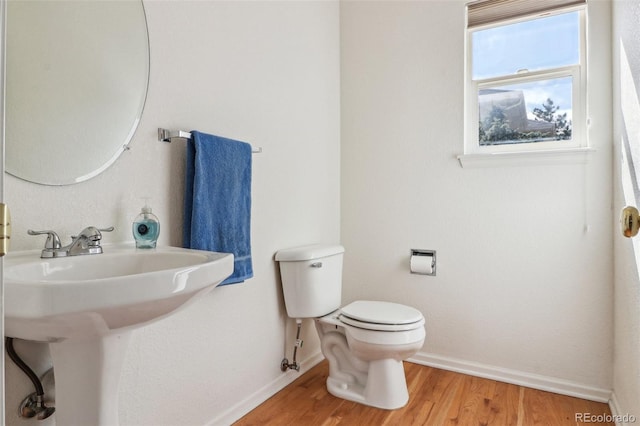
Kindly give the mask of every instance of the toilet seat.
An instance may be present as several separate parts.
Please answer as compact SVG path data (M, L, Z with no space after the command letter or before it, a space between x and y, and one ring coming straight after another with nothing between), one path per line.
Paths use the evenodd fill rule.
M416 309L405 305L390 302L374 301L355 301L340 309L340 313L338 317L339 321L351 326L364 329L378 331L406 331L415 329L423 326L425 322L422 313Z

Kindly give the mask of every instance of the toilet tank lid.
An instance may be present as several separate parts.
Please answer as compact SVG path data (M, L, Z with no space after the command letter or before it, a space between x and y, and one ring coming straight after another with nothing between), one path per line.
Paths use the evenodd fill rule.
M345 250L343 246L335 244L313 244L304 246L280 250L276 253L275 258L276 261L303 261L322 258L344 253Z

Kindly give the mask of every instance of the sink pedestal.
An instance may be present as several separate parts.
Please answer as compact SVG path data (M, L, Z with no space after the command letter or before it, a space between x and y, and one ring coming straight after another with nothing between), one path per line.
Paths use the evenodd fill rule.
M54 368L56 392L56 409L55 414L56 424L62 426L118 426L118 390L122 367L131 335L131 331L121 333L82 339L69 339L49 344Z

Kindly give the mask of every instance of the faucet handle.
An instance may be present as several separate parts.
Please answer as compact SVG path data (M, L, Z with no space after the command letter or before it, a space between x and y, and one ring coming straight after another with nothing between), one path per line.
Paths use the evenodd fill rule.
M83 238L89 241L91 246L97 246L102 237L101 232L110 232L116 229L112 226L108 228L100 229L93 226L89 226L81 231L82 232L78 235L71 236L73 242L74 241L79 238Z
M94 227L90 227L85 230L91 230L91 232L96 232L88 237L90 241L89 245L93 245L98 246L100 243L101 238L102 240L102 232L111 232L115 229L113 226L106 228L103 229Z
M26 231L28 234L33 236L40 235L48 235L47 239L45 243L45 249L57 249L61 248L61 244L60 239L56 232L51 230L35 231L30 229Z

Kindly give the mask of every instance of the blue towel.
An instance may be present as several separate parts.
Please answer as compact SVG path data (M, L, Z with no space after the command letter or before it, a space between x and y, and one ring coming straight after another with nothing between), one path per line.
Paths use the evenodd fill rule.
M189 248L230 253L234 253L234 272L221 285L231 284L241 282L253 276L250 235L251 186L252 150L249 144L199 132L191 131L192 137L187 144L186 180L183 239L183 247Z

